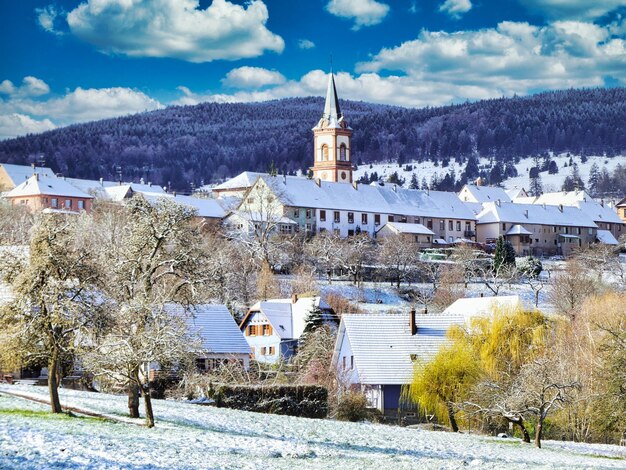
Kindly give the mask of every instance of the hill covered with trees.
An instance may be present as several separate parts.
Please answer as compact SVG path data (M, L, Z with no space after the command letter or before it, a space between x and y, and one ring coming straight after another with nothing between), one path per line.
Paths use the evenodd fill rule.
M75 177L115 179L121 171L123 180L136 180L140 178L181 190L224 179L245 170L266 171L271 166L282 172L292 173L307 169L312 163L312 129L322 113L323 99L310 97L285 99L259 103L205 103L194 106L170 107L162 110L76 125L0 142L0 162L28 164L41 159L56 172ZM354 132L352 149L354 161L359 165L379 161L436 161L444 167L453 159L472 168L477 156L488 157L504 165L520 158L542 155L549 152L614 156L626 153L626 88L554 91L526 97L502 98L442 107L412 109L348 101L342 102L342 109Z

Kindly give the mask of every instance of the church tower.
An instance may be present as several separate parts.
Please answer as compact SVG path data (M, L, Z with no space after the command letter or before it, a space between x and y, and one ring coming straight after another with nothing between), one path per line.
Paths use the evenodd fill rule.
M353 166L351 160L351 141L352 131L341 113L334 80L334 76L331 71L329 79L323 116L313 129L314 137L314 164L311 168L314 177L324 181L352 183L353 179Z

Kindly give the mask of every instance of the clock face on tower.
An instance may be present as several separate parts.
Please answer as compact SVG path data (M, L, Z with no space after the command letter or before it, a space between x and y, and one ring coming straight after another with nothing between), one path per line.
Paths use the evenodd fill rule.
M346 172L341 172L341 178L342 180L346 180L347 174L346 176Z
M327 174L328 173L324 171L324 172L321 173L321 179L326 180L328 176Z

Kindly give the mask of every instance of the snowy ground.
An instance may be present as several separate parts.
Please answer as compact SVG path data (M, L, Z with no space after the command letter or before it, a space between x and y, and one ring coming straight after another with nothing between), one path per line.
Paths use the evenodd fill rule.
M421 186L423 177L429 183L433 174L437 174L441 180L453 168L458 179L464 170L465 166L459 166L452 159L448 167L434 166L431 161L420 163L408 162L401 167L396 163L377 163L371 165L367 164L361 165L355 173L355 179L360 178L365 172L369 174L376 172L385 179L395 171L406 180L404 187L408 187L413 172L415 173ZM544 192L560 191L564 178L572 173L569 164L569 157L565 154L552 156L559 169L559 173L550 176L547 172L540 173ZM583 164L579 156L573 156L573 161L578 165L578 169L582 179L587 184L591 167L595 162L600 169L605 168L611 173L618 163L626 166L626 156L619 156L611 158L592 156ZM525 158L515 165L519 176L504 181L503 185L506 189L521 188L529 189L529 179L528 175L530 168L534 166L534 161L530 158ZM488 159L481 158L479 164L480 168L490 168ZM404 171L404 167L408 164L413 166L413 170L408 172ZM565 163L569 167L564 167Z
M46 388L2 385L0 389L0 467L7 469L40 468L164 469L177 468L327 468L344 469L457 468L469 466L483 469L520 468L626 468L626 449L615 446L545 441L543 449L536 449L515 439L502 439L480 436L427 431L366 423L348 423L260 414L159 400L154 403L158 426L153 429L87 418L69 418L49 415L45 406L2 394L3 389L45 398ZM66 390L61 390L62 403L106 413L124 415L126 402L125 397Z

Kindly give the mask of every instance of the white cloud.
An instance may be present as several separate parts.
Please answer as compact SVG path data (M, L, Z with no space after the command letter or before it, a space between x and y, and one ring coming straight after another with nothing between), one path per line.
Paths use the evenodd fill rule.
M39 133L54 129L56 126L53 122L48 119L46 119L39 121L22 114L14 113L7 115L0 115L0 140L15 137L32 133Z
M386 17L390 9L389 5L373 0L330 0L326 7L328 12L336 16L344 18L354 19L355 23L351 29L358 30L364 26L370 26L378 24Z
M315 43L310 40L306 39L300 39L298 42L298 47L301 49L310 49L315 48Z
M520 2L530 10L552 19L577 19L588 20L600 17L620 7L626 7L626 0L520 0Z
M33 132L40 132L54 128L58 125L66 125L72 123L103 119L158 109L164 107L161 103L140 91L120 87L96 89L84 89L79 87L62 96L45 99L29 95L14 93L5 100L0 100L0 139ZM8 81L4 81L0 87L4 87Z
M257 67L244 66L230 70L222 81L223 84L230 87L241 88L258 88L269 85L275 85L284 83L286 80L284 76L279 72Z
M266 51L283 52L284 42L282 38L268 30L265 25L269 17L266 5L260 0L253 0L244 6L234 4L226 0L215 0L205 9L199 9L199 0L88 0L67 14L67 22L72 33L79 38L94 45L102 52L122 54L134 57L170 57L197 63L218 60L233 60L260 56Z
M62 12L58 11L56 5L48 5L42 8L36 8L35 11L37 15L37 21L41 28L48 32L56 35L60 35L65 34L58 30L56 26L59 17L63 16Z
M471 10L472 4L470 0L445 0L445 2L440 6L439 11L447 14L453 18L458 19L464 14Z
M49 86L42 80L32 76L27 76L23 78L22 84L19 87L14 85L10 80L5 80L0 83L0 94L4 94L16 97L42 96L50 92Z
M504 96L523 95L540 90L560 89L572 87L603 86L607 80L626 85L626 41L611 34L608 28L589 23L572 21L561 21L540 27L523 22L502 22L495 28L450 33L423 31L418 38L389 49L383 49L370 60L357 65L357 74L341 73L336 74L338 92L341 98L407 106L439 105ZM324 95L327 82L327 73L315 69L299 78L266 89L231 93L194 93L187 89L185 96L178 100L177 104L194 104L204 101L230 102L260 101L295 96Z

